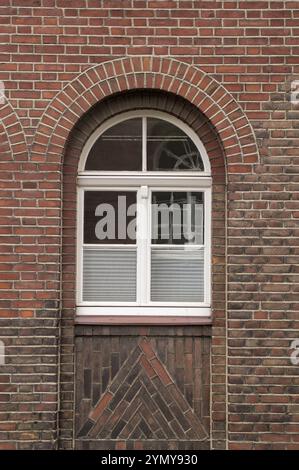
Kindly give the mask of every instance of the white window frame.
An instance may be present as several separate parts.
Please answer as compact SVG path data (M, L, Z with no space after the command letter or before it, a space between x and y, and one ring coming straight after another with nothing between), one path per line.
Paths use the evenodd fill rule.
M76 288L76 315L81 316L151 316L206 317L211 315L211 188L212 184L210 164L208 156L204 146L194 131L181 121L166 113L150 110L144 110L123 113L110 119L97 129L90 137L84 146L79 164L79 169L77 181L77 265ZM136 302L83 302L82 298L83 292L82 286L83 282L82 270L83 266L83 232L84 210L84 191L137 191L137 203L145 205L145 209L137 215L139 225L145 232L150 233L151 208L151 191L191 191L204 193L204 302L200 303L172 302L156 302L150 301L150 281L151 277L150 268L150 236L147 243L137 238L136 245L123 245L123 248L131 248L135 246L137 251L137 295ZM146 171L146 117L163 119L173 124L185 132L192 140L200 152L204 166L204 171L177 171L173 172L169 171ZM103 132L122 121L136 117L143 118L142 125L143 137L142 160L142 171L133 172L121 171L84 171L85 164L89 153L93 145ZM110 246L104 243L95 247L106 249ZM190 245L190 249L195 248L195 245ZM114 249L121 245L113 245Z

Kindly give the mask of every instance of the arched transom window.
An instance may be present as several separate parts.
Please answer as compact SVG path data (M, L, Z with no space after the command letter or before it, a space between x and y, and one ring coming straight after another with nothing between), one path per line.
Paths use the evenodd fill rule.
M107 121L94 132L85 145L80 162L78 178L78 222L77 283L77 315L138 315L205 316L210 313L210 251L211 185L210 166L206 150L195 132L184 123L169 114L148 110L120 114Z

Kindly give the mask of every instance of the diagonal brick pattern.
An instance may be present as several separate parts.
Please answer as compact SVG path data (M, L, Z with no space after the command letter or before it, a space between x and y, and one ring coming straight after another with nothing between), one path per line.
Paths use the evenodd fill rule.
M102 441L117 440L144 440L152 440L207 441L208 433L203 423L194 411L164 364L158 356L149 338L142 337L132 350L95 405L91 407L85 420L77 431L77 439Z

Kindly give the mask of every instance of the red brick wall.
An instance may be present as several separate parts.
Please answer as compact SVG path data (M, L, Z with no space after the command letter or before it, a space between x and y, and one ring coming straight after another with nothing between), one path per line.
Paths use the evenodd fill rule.
M298 448L298 406L299 368L290 362L290 342L299 337L298 310L298 188L298 109L290 101L290 83L299 77L298 32L299 2L277 1L206 1L12 0L1 3L1 67L0 80L4 81L6 101L0 105L1 160L0 165L0 221L2 237L0 259L0 326L6 349L6 365L0 367L0 448L51 448L57 445L57 429L63 437L59 444L68 448L72 440L73 351L66 346L73 343L73 330L67 331L60 352L67 353L68 359L58 367L61 307L60 279L61 243L61 167L66 141L77 120L96 102L116 91L143 87L163 89L180 95L196 105L212 122L224 147L227 167L227 240L226 259L222 253L214 262L227 265L227 278L221 289L227 293L227 309L215 310L212 357L213 382L211 424L214 431L214 447L247 448ZM65 406L59 414L58 388ZM109 62L122 57L131 57L125 61ZM165 57L175 59L180 62L160 60Z

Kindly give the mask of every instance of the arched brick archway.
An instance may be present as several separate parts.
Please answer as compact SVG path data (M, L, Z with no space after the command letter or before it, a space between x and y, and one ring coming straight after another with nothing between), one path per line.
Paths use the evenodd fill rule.
M229 172L244 173L251 172L252 164L257 163L259 158L257 145L252 128L244 112L229 92L214 79L195 67L169 58L134 57L117 59L92 67L81 74L63 89L49 104L40 122L31 151L31 160L36 161L41 161L61 162L64 148L70 132L78 120L93 106L104 98L123 91L138 89L156 89L175 94L184 98L198 108L210 121L216 129L225 150L226 160Z
M12 161L13 159L18 162L27 160L28 152L24 133L16 112L13 109L9 101L5 100L5 102L0 107L0 115L1 157L1 161L4 162Z
M21 204L23 184L21 175L27 170L28 160L28 151L23 130L19 120L18 116L9 102L5 99L4 103L0 105L0 176L1 197L2 202L1 207L1 224L2 228L1 235L2 252L4 255L5 263L2 267L2 279L10 279L11 273L15 268L20 259L20 254L14 251L19 243L19 239L15 235L15 230L19 228L22 224L22 217L14 210ZM7 285L5 295L8 301L1 304L0 309L0 319L3 319L16 316L16 309L11 308L10 296L13 300L15 294L15 290L12 283ZM14 253L13 257L9 257L9 253Z
M225 406L217 395L215 400L211 399L211 409L217 423L213 423L213 432L209 433L210 386L216 381L216 388L225 387L225 364L219 364L219 350L224 351L226 338L225 323L225 299L223 287L225 283L225 178L226 172L223 145L213 125L196 107L186 100L174 94L155 90L138 89L114 94L91 108L73 127L64 150L63 167L63 186L62 289L62 328L61 341L62 345L61 366L64 371L71 356L71 347L75 349L77 359L81 356L84 348L96 360L94 351L89 348L86 333L91 330L98 347L105 343L108 356L112 350L109 338L116 337L129 358L139 351L141 343L148 344L156 350L156 335L159 330L161 347L165 354L169 353L172 341L179 346L181 334L197 350L204 347L206 351L205 360L194 356L194 364L205 364L205 382L197 389L206 390L198 401L205 404L202 412L197 409L199 420L196 427L204 426L203 443L200 439L192 444L187 440L184 445L193 445L204 448L223 446L223 429L225 425L225 415L219 413L220 406ZM211 164L213 183L212 255L213 259L212 273L213 293L213 333L211 337L211 325L189 325L189 337L184 323L173 328L164 320L165 324L147 326L148 318L134 319L134 324L119 325L111 324L111 317L101 321L108 321L105 326L85 324L78 324L82 319L77 318L75 324L76 307L76 198L78 163L86 140L106 120L115 115L134 109L143 109L147 107L169 113L192 127L205 146ZM109 440L98 422L94 428L89 429L88 413L93 418L96 412L105 400L107 389L101 388L101 393L97 396L97 384L92 382L93 398L87 409L82 392L82 370L80 361L76 360L74 379L67 373L61 375L62 381L76 388L76 410L74 424L76 447L84 446L118 446L122 436L115 434L116 440ZM176 388L180 382L179 371L173 371L173 384ZM61 432L60 443L61 447L71 445ZM119 386L118 377L113 375L112 380L115 387ZM71 421L67 423L62 419L62 429L69 427ZM61 404L62 410L69 405L62 398ZM173 445L177 446L180 439L178 434ZM171 364L166 362L163 367L171 369ZM210 359L213 377L210 381ZM113 415L116 427L119 419ZM139 445L148 445L139 441ZM120 400L118 407L123 406ZM93 319L87 319L92 324ZM213 397L215 392L211 387Z
M61 380L69 385L70 394L74 383L72 376L73 365L74 311L74 268L75 264L74 249L76 242L75 228L76 212L76 192L73 184L77 169L78 155L76 148L73 155L64 159L70 137L77 124L99 103L127 91L140 90L160 90L170 95L179 97L195 107L213 128L224 152L221 169L221 184L223 188L225 173L251 173L259 158L254 134L245 114L229 93L216 81L194 67L171 59L155 58L127 58L116 60L95 66L87 70L69 84L55 97L46 110L39 125L30 154L30 161L48 165L57 172L57 179L61 179L62 172L60 166L63 162L68 167L64 173L64 204L62 256L62 314L61 323L62 329ZM214 208L216 212L214 233L217 239L213 256L215 268L215 293L213 331L211 346L212 399L211 406L211 435L212 447L221 447L225 446L226 412L226 374L224 357L226 348L225 283L225 196L223 191L215 201ZM63 411L68 409L69 403L62 401L61 406L62 416L59 428L61 447L71 447L73 440L73 416L67 412L68 418L64 418ZM105 337L123 335L120 328L106 327L98 334ZM149 335L149 329L144 327L130 332L130 336ZM198 330L198 337L206 330ZM209 341L210 333L204 332ZM224 159L227 168L226 172L223 165ZM178 334L185 334L183 328Z

